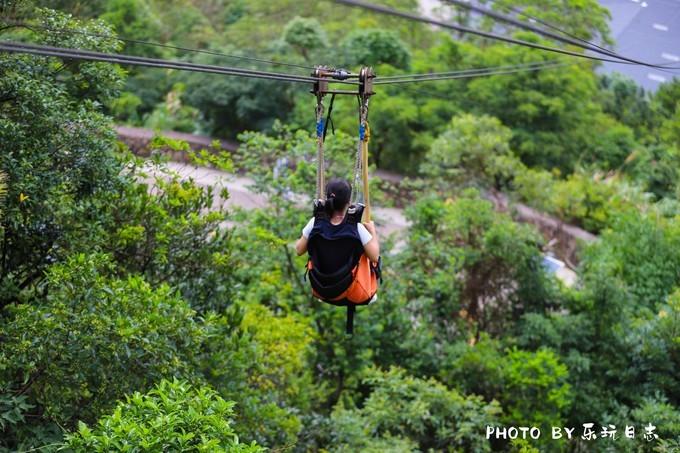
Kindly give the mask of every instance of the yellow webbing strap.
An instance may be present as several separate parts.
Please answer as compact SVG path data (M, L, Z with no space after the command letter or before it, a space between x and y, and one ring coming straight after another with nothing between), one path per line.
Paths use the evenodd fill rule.
M367 121L366 126L364 139L361 143L362 174L363 186L363 191L365 207L363 217L363 221L368 222L371 220L371 210L369 192L368 158L368 143L370 139L370 128Z
M316 191L316 195L317 199L323 199L325 191L325 177L324 173L325 169L324 156L324 139L323 135L324 125L324 120L323 116L324 112L324 108L322 100L322 96L317 97L316 118L317 151L317 168Z

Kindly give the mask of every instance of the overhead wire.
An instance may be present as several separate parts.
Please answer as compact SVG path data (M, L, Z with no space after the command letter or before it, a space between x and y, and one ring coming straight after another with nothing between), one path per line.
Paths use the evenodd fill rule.
M388 80L382 82L378 79L374 84L378 85L427 82L430 81L439 81L484 76L498 75L532 71L567 66L568 66L574 63L562 62L551 63L529 67L524 67L510 68L503 70L489 70L479 69L474 72L468 71L461 71L461 73L451 75L444 77L423 78L409 79Z
M20 52L38 55L94 61L101 61L127 65L132 65L194 71L239 76L305 83L310 82L317 82L318 78L289 74L268 72L239 68L226 67L157 59L116 54L109 54L78 49L63 48L5 41L0 41L0 49L9 52ZM535 62L517 65L477 68L441 73L432 73L392 76L376 79L375 84L400 83L411 83L417 81L427 81L446 80L478 76L515 73L523 69L528 70L546 68L553 66L553 62ZM330 80L333 82L349 84L357 84L357 82L349 81Z
M100 61L121 64L215 73L236 76L276 80L302 83L317 82L320 78L299 75L230 67L217 66L118 54L96 52L80 49L45 46L7 41L0 41L0 49L9 52L20 52L38 55L93 61ZM461 70L431 73L393 75L376 78L374 84L398 84L435 81L516 73L565 66L570 64L553 60L549 60L544 62L533 62L511 65L465 69ZM556 51L570 55L575 53L509 38L438 21L364 2L353 0L336 0L337 2L355 6L366 7L376 11L424 21L449 28L467 30L475 34L498 38L505 41L518 42L545 50ZM77 33L97 37L158 46L204 53L214 53L206 50L186 48L147 41L126 39L100 34L38 26L38 28L65 33ZM253 57L245 57L213 52L222 56L247 59L274 64L280 63ZM359 82L324 78L330 82L356 85ZM598 58L589 58L582 54L575 54L576 56L603 61L611 61ZM309 68L301 65L291 65L296 67ZM290 66L288 62L280 64Z
M373 11L378 13L390 15L410 20L417 21L461 32L480 36L486 38L546 51L592 60L622 64L639 64L631 62L614 59L601 57L574 52L564 49L553 47L509 37L454 24L435 19L424 17L416 14L366 2L359 0L333 0L337 3L343 4L348 6L357 7Z
M433 98L444 101L450 102L451 98L424 88L422 87L417 87L410 85L405 85L407 86L399 87L418 95L419 95L424 99L428 98Z
M563 34L564 35L573 39L598 48L607 52L613 52L612 50L582 38L551 23L538 18L510 5L501 5L495 0L487 0L493 4L499 5L499 7L535 22Z
M169 60L132 56L121 54L104 53L77 49L56 47L6 41L0 41L0 51L16 53L26 53L43 56L51 57L68 58L78 60L106 62L127 65L153 67L211 73L246 77L304 83L317 82L319 78L307 76L222 66L200 64ZM356 85L359 83L352 81L329 79L323 79L333 83Z
M303 83L310 83L317 82L320 78L239 68L210 65L205 65L185 62L98 52L79 49L64 48L7 41L0 41L0 51L15 53L24 53L42 56L64 58L77 60L105 62L119 64L192 71L264 79ZM544 69L574 64L561 62L550 61L515 65L470 69L438 74L414 74L415 77L403 76L398 78L383 80L377 77L374 83L378 85L424 82L507 74ZM356 85L358 82L323 78L333 83Z
M560 60L547 60L549 61L523 63L512 65L504 65L487 67L463 69L443 72L415 73L416 74L403 74L387 76L382 76L377 79L382 83L387 83L388 81L404 79L414 79L435 78L440 77L445 78L449 76L456 76L461 74L474 73L480 71L512 69L524 68L525 67L530 68L536 66L542 66L546 64L560 62Z
M442 0L444 3L470 10L491 18L497 21L505 22L515 26L561 42L595 52L600 54L609 56L640 65L655 68L662 68L669 69L664 66L659 64L646 62L630 58L619 54L615 52L601 47L584 40L579 40L557 34L526 23L506 15L460 0Z
M55 33L74 34L99 38L116 40L128 43L183 51L186 52L197 53L233 59L262 63L275 66L282 66L303 69L314 70L314 67L299 64L269 60L256 57L232 54L204 49L199 49L168 44L151 41L141 40L84 31L50 27L36 24L29 24L21 22L6 22L14 27L23 27L29 29L39 29Z
M14 22L12 26L19 26L31 29L36 28L56 33L75 34L100 38L118 40L123 42L139 44L212 55L276 65L293 67L305 69L314 69L313 67L246 56L229 54L202 49L197 49L149 41L133 39L83 31L51 27L39 25ZM413 74L406 74L381 77L376 80L376 84L397 83L409 83L417 79L423 81L447 80L453 78L460 78L464 75L475 75L498 74L519 72L519 68L524 67L531 68L535 66L539 68L553 66L548 62L535 62L524 64L470 69L435 73ZM293 76L306 79L297 81L312 81L306 77L292 74L267 73L276 80ZM172 69L179 69L177 65L186 65L184 62L175 61L167 63L173 65ZM205 68L211 66L211 70L216 68L210 65L201 65ZM128 58L144 58L142 57L124 56ZM451 2L459 3L456 0L445 0ZM235 71L240 68L228 68ZM132 64L129 60L126 64ZM238 75L230 73L228 75Z
M547 21L541 19L509 5L499 5L499 7L535 22L560 33L573 39L593 46L607 52L613 52L612 50L593 42L580 37L577 35ZM654 63L659 66L666 67L669 69L680 69L678 66L673 66L675 63L667 62ZM487 0L492 3L498 5L498 0Z

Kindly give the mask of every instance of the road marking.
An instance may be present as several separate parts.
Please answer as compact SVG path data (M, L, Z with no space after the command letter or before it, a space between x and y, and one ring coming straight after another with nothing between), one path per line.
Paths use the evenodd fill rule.
M661 31L668 31L668 26L661 24L655 23L652 25L654 29Z
M666 78L660 75L652 73L648 73L647 76L648 79L659 82L663 82L662 83L666 81Z
M667 60L673 61L676 62L680 61L680 57L676 55L664 52L664 53L661 54L661 57Z

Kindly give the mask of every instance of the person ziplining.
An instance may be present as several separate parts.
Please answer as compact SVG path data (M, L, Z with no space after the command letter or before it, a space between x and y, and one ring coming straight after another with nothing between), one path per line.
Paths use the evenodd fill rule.
M315 298L330 304L347 307L346 333L353 334L353 317L357 305L368 305L377 299L378 283L381 279L379 238L371 217L368 177L368 142L371 134L368 125L368 101L372 93L372 79L376 76L370 68L363 67L358 75L359 81L359 92L329 90L324 77L335 76L354 77L350 74L320 67L311 75L317 79L313 92L317 98L316 114L317 164L316 197L314 201L313 217L309 220L295 246L298 256L308 252L309 258L305 269ZM359 97L359 132L354 175L354 188L346 179L336 178L325 184L324 139L335 94L353 94ZM332 92L328 118L324 121L323 96ZM357 201L360 192L357 188L361 175L363 203Z
M352 189L349 181L341 178L334 178L326 186L326 198L324 202L325 214L317 222L316 217L312 217L303 229L302 234L295 246L298 256L308 252L310 239L320 236L333 240L347 237L355 240L350 242L349 247L341 246L341 241L329 244L327 249L323 250L325 259L332 263L330 267L341 267L345 261L341 259L343 254L352 253L360 256L363 252L374 264L380 260L380 249L378 237L373 220L363 223L358 222L355 208L348 214Z
M314 203L314 219L309 222L296 246L299 254L309 253L309 259L306 267L313 295L324 302L347 307L347 332L352 333L353 317L356 306L368 304L375 300L380 279L380 267L379 244L374 225L371 221L368 182L368 142L370 135L368 124L368 104L373 84L408 84L490 76L557 68L573 63L557 60L532 62L494 67L474 68L434 73L392 75L374 81L375 75L370 68L364 67L359 74L318 66L310 76L245 68L192 63L182 60L168 60L120 54L96 52L85 49L57 47L13 41L0 40L0 53L17 53L80 61L92 61L146 67L198 72L292 83L314 83L313 93L317 96L316 120L317 132L317 191ZM328 120L324 122L323 96L332 94L329 111L329 119L334 95L356 95L359 99L359 139L353 186L342 180L334 180L325 185L323 148ZM568 42L600 56L586 54L475 29L428 18L359 0L335 0L336 2L410 20L423 22L460 32L547 52L576 57L589 61L601 61L658 68L665 71L680 70L677 66L639 61L613 52L584 40L579 44L572 40ZM279 66L307 68L294 63L278 62L250 56L231 55L203 49L193 49L154 42L112 37L128 42L194 52ZM523 28L528 26L496 13L475 7L477 11ZM358 90L328 90L328 82L354 88L358 85ZM356 202L360 172L362 177L362 192L364 204ZM541 31L542 35L565 41L552 33ZM74 33L72 31L47 27L52 32ZM17 23L10 26L31 27L26 24ZM108 37L101 35L78 32L95 37ZM348 203L346 193L352 194Z

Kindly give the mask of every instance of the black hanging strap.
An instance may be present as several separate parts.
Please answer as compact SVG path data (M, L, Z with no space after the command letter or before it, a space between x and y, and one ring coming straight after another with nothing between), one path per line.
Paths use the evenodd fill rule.
M335 134L334 129L334 124L333 124L331 115L333 107L335 97L335 93L333 93L331 97L331 101L330 101L326 119L324 126L323 135L323 140L325 141L326 136L329 123L331 124L332 132L334 134Z
M351 303L348 303L347 308L346 329L346 334L351 335L353 335L353 325L355 309L356 309L355 305Z

